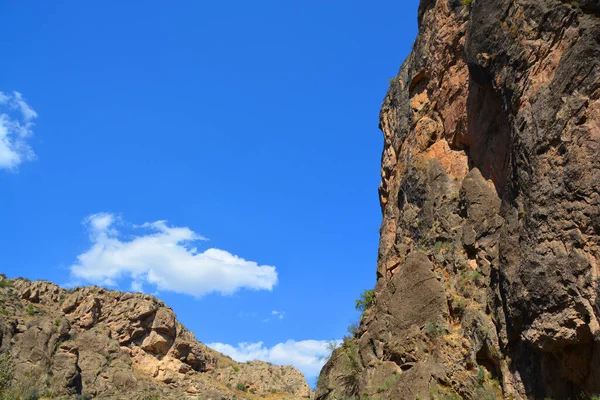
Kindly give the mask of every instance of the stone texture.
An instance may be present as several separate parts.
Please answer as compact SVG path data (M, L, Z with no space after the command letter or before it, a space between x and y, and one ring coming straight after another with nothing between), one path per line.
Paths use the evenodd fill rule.
M49 398L74 398L124 399L220 399L273 398L272 389L291 399L308 398L311 393L303 375L292 367L279 367L260 362L238 363L195 340L194 335L176 320L175 313L163 303L152 296L111 291L96 287L77 288L67 291L49 282L34 282L17 278L0 290L0 302L2 306L0 317L0 352L10 354L15 368L13 386ZM235 390L237 384L244 384L255 393Z
M377 269L374 305L363 314L359 329L333 355L322 371L316 394L317 400L368 397L375 399L456 398L568 399L588 398L600 393L600 290L600 3L596 0L576 3L554 0L476 0L467 6L460 0L421 0L418 13L419 31L414 47L391 85L382 105L379 124L384 136L379 196L383 215ZM393 377L390 361L401 370Z

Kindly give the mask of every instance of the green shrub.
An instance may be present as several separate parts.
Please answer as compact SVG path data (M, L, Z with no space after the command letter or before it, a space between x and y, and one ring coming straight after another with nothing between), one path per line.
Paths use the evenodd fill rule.
M238 383L237 385L236 383L236 389L240 391L247 392L248 390L247 386L246 385L242 383Z
M462 4L466 7L468 7L472 6L475 0L462 0Z
M461 316L464 314L464 311L466 307L466 304L464 299L460 297L456 296L454 296L452 300L452 307L456 315Z
M273 394L277 393L277 390L274 388L273 388L269 391Z
M351 396L356 396L359 394L360 386L360 376L362 368L360 362L360 358L356 344L352 340L348 340L343 343L342 348L343 352L342 367L343 376L341 378L346 390L347 394Z
M478 368L477 375L476 380L477 378L477 383L482 386L485 380L485 375L486 377L485 371L483 367L479 366Z
M388 378L382 386L378 386L376 390L379 393L383 392L390 389L396 380L400 377L400 373L395 373L392 377Z
M8 315L9 313L10 312L6 309L4 307L1 311L0 309L0 313L4 315Z
M471 270L469 271L464 271L461 273L461 277L463 281L467 282L471 282L478 286L482 285L483 283L483 274L480 272L476 270Z
M4 394L10 386L13 377L14 369L14 364L12 359L9 353L5 351L0 357L0 394Z
M362 293L360 295L360 299L356 300L355 304L356 310L360 311L364 311L368 309L372 306L374 302L375 296L374 290L370 289L372 290L366 290Z
M12 281L5 278L6 279L0 280L0 288L8 288L13 286L13 285Z
M580 7L580 3L576 1L572 1L571 3L571 7L575 9L579 8Z
M434 322L427 322L424 327L425 334L430 337L435 338L442 336L448 333L448 329L442 324L441 324Z
M27 315L32 316L36 314L36 310L34 306L30 303L30 305L29 303L25 309L25 312Z

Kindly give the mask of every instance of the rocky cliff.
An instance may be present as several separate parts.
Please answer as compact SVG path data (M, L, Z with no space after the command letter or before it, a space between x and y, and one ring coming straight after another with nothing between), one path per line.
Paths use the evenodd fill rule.
M419 32L412 50L389 89L379 117L384 139L379 195L383 214L374 299L362 316L359 329L336 350L320 375L316 396L318 400L349 399L569 399L590 398L600 393L600 246L600 2L596 0L569 2L554 0L421 0L418 14Z
M303 375L292 367L280 367L261 362L238 363L195 340L194 335L178 322L173 311L153 296L112 291L96 287L76 288L68 291L46 281L32 282L21 279L12 280L2 279L0 283L0 399L70 398L85 399L132 399L147 400L170 399L300 399L310 397L310 389Z

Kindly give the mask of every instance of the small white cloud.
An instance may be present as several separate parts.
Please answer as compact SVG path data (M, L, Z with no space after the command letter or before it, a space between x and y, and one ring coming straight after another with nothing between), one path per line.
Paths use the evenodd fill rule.
M272 310L272 315L281 320L284 318L285 314L285 312L281 311Z
M37 114L26 102L23 98L21 93L15 91L13 94L14 108L18 108L21 112L24 120L28 122L36 118L37 118Z
M309 382L317 376L331 352L331 344L339 345L342 341L329 341L309 340L299 341L289 340L284 343L277 344L270 348L264 346L263 342L251 343L240 343L236 346L220 343L211 343L206 345L220 352L229 356L239 362L244 362L254 360L262 360L277 365L292 365L303 373Z
M4 109L0 114L0 169L7 169L14 170L23 162L35 159L35 154L33 150L27 142L27 139L33 135L33 120L37 117L37 113L28 105L19 92L14 92L11 94L0 92L0 104ZM9 115L9 111L14 111L10 114L15 114L14 110L20 111L20 115Z
M98 213L84 219L84 224L89 228L91 246L87 251L79 255L76 262L70 268L72 281L82 281L102 285L115 286L120 279L127 278L132 280L131 286L133 290L141 290L144 284L155 285L158 290L175 292L200 297L212 292L231 294L243 288L258 290L271 290L277 282L277 273L275 267L248 261L224 250L213 248L200 252L189 245L197 240L207 240L186 227L169 227L165 221L160 221L138 225L129 225L145 234L129 236L126 240L116 226L118 222L121 227L126 225L121 219L110 213Z

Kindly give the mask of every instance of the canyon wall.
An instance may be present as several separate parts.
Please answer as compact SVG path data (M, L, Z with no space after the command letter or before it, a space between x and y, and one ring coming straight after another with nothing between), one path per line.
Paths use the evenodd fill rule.
M381 228L374 301L361 316L360 328L335 351L320 375L316 399L494 399L588 398L600 393L600 293L600 1L563 2L556 0L421 0L418 14L419 32L412 50L389 89L381 108L380 127L384 137L379 194L383 217Z

